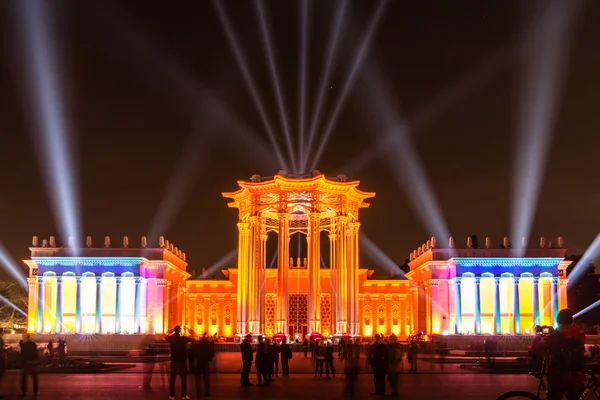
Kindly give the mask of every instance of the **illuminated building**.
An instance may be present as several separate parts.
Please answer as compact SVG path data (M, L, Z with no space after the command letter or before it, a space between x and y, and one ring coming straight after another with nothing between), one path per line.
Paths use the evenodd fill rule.
M92 248L90 237L82 249L56 247L53 237L39 246L35 237L30 260L25 261L30 268L28 330L39 333L161 333L178 324L199 333L206 332L231 337L248 333L272 335L279 333L292 335L321 334L325 336L371 336L376 333L406 337L416 330L429 334L532 334L534 324L555 325L558 310L567 306L565 271L570 262L564 260L565 250L559 237L558 249L542 240L538 249L527 248L519 259L505 237L502 248L493 249L488 237L483 248L477 248L469 238L465 249L456 248L452 237L444 248L433 238L410 254L410 272L395 279L373 279L373 270L359 268L359 209L369 207L364 201L376 195L358 190L358 181L349 182L343 174L331 179L316 171L309 175L290 175L282 171L277 176L266 178L255 175L248 181L239 181L240 190L222 195L232 200L228 206L238 209L238 267L222 271L226 279L189 279L185 254L161 238L157 248L148 248L144 237L141 248L130 248L126 237L121 248L112 248L108 237L103 248ZM290 257L289 244L292 235L303 235L307 245L307 257L295 260ZM277 261L274 268L268 268L266 247L268 234L277 235ZM322 243L329 252L329 257L321 258Z

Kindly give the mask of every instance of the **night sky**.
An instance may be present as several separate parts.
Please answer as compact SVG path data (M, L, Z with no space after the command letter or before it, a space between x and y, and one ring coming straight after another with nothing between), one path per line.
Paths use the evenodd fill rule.
M281 169L211 2L65 1L47 2L60 64L60 91L76 155L82 236L91 235L97 247L108 234L116 247L127 234L133 246L153 228L187 253L191 271L206 269L237 246L237 210L229 209L220 192L237 190L236 180L248 180L252 174L271 176ZM383 134L372 121L382 117L365 100L373 70L384 76L392 108L419 126L411 134L415 154L420 158L447 225L458 244L463 245L468 235L491 236L497 246L511 231L511 194L517 130L516 105L519 101L521 62L512 47L537 12L536 2L474 1L394 1L386 8L366 58L342 108L318 169L328 175L344 174L361 182L361 189L378 193L361 215L361 230L398 265L433 234L419 215L410 199L415 187L397 180L388 162L394 153L369 151ZM556 109L549 127L553 137L530 239L536 246L541 235L554 239L563 235L570 254L584 252L600 230L600 180L598 176L600 65L600 3L588 0L577 20ZM26 259L33 234L45 239L54 234L63 243L46 188L50 175L42 170L31 120L35 115L23 62L23 27L16 15L15 2L4 1L0 6L0 170L2 186L0 193L0 240L16 260ZM295 144L298 137L299 2L265 0L288 117ZM251 72L282 150L285 144L253 1L223 1L242 46ZM351 1L344 20L336 61L327 88L317 144L323 140L323 128L334 109L377 1ZM307 121L311 117L337 1L311 1L310 6L310 34L307 94ZM363 254L360 266L387 272Z

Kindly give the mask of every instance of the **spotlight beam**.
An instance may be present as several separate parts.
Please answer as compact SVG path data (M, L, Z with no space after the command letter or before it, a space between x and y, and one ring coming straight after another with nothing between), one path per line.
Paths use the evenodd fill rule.
M369 25L361 42L360 46L342 90L324 130L322 139L311 164L310 170L315 170L325 149L330 136L336 123L342 108L351 89L352 88L368 52L376 30L385 11L390 1L388 0L381 0L378 5L373 15Z
M378 265L384 268L390 272L395 274L400 273L403 277L405 272L401 270L398 265L391 260L379 247L362 232L359 233L360 242L365 254L373 261Z
M292 141L288 117L286 111L285 101L281 89L281 85L279 77L279 73L274 54L270 31L265 14L265 9L263 0L256 0L255 5L257 17L259 23L263 45L266 53L272 85L274 90L280 118L290 161L294 172L296 173L300 172L297 167L295 153L292 146Z
M0 241L0 263L4 268L4 270L18 282L23 288L28 289L28 285L23 273L22 269L20 269L9 253Z
M572 284L578 281L584 274L591 263L600 258L600 234L598 234L592 243L585 252L568 276L569 282Z
M555 0L544 3L546 9L539 22L535 23L522 49L523 69L521 83L522 92L518 103L517 140L515 144L516 160L513 170L513 184L511 237L518 238L529 236L534 218L546 166L552 141L553 126L557 119L559 100L564 84L564 77L568 59L570 41L573 35L576 17L582 4L577 0L568 1ZM525 252L519 245L512 250L518 258Z
M300 28L301 26L299 51L300 51L299 59L300 63L299 70L299 99L298 122L298 140L300 168L299 173L304 173L304 157L304 140L306 112L306 97L307 75L308 53L309 11L308 0L300 0Z
M336 15L329 35L329 39L326 50L326 55L318 86L316 102L312 112L312 116L309 129L308 142L306 148L309 154L315 138L316 131L321 114L323 110L323 102L325 97L326 87L330 79L337 50L339 38L342 29L343 19L347 5L347 0L339 0ZM301 158L301 164L302 172L305 172L306 165L308 162L308 155L303 154Z
M593 309L599 306L600 306L600 300L599 300L588 306L582 310L576 313L573 317L576 318Z
M213 4L217 12L221 24L233 53L236 63L242 74L243 78L252 98L273 149L280 165L289 171L289 166L279 147L273 128L267 116L266 111L248 67L245 56L240 46L233 28L225 10L220 0L213 0Z
M446 222L429 180L423 163L419 156L408 126L396 109L396 103L390 90L391 83L383 81L382 73L371 64L365 74L366 78L361 87L361 94L367 119L374 127L368 131L373 133L382 131L387 144L385 151L386 159L393 174L400 187L405 191L406 196L414 211L430 234L441 240L446 240L450 235Z
M219 260L208 268L206 272L206 276L210 276L215 272L221 270L227 263L232 262L236 258L238 253L238 249L234 248Z
M33 109L34 117L29 119L34 132L35 142L40 157L43 174L49 174L44 180L52 205L54 217L63 237L72 237L76 248L81 236L79 199L76 193L78 178L73 142L65 119L64 98L61 93L64 86L60 81L60 68L56 55L56 49L53 43L52 27L48 17L47 2L37 2L30 0L18 1L18 12L23 31L24 72L27 76L27 109Z
M0 301L4 302L7 305L24 316L27 317L27 313L26 313L8 299L1 295L0 296Z

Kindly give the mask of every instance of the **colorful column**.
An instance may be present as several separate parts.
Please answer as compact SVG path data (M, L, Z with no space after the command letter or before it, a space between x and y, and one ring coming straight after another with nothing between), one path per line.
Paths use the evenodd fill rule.
M461 294L461 278L455 276L455 330L457 334L462 334L462 317Z
M475 280L475 311L474 326L474 330L476 334L481 334L481 311L480 288L480 278L474 278Z
M515 277L513 281L513 332L516 334L520 334L520 317L519 284L519 278Z
M347 306L348 298L348 282L347 278L348 274L348 265L347 252L348 234L347 230L348 216L338 216L337 250L338 282L338 294L337 294L340 304L339 308L341 312L338 315L338 321L341 333L350 333L349 320L349 311Z
M75 333L80 334L82 330L82 294L82 290L81 285L82 287L82 277L76 277L76 316Z
M500 278L494 277L494 289L495 287L494 296L494 314L495 334L502 334L501 327L501 322L500 299L500 292L499 288L500 284Z
M352 268L350 272L352 277L351 296L352 300L351 304L353 333L356 335L360 335L359 302L359 283L358 279L359 271L359 234L360 222L354 222L350 224L352 241Z
M260 300L258 294L261 252L260 225L256 216L252 216L250 220L251 220L249 228L249 245L250 251L248 256L249 278L249 288L248 305L249 315L248 319L250 332L256 333L260 332L260 311L258 307ZM222 330L225 325L221 325Z
M308 245L308 316L309 320L308 333L320 333L320 213L311 213L309 217L309 231L307 239Z
M288 284L289 258L289 215L286 213L279 213L278 255L277 301L276 324L276 333L287 333L287 323L288 299L289 295ZM309 305L310 303L310 296L309 298Z
M532 304L533 318L533 322L534 328L540 324L540 318L539 320L540 315L539 312L539 299L538 278L534 277L533 276L532 289Z
M248 276L247 255L247 232L249 227L249 223L239 222L238 225L239 236L238 243L238 280L237 284L238 288L237 295L237 333L241 335L247 333L247 305L248 285L247 274Z
M558 328L558 315L559 309L558 304L557 281L558 277L553 277L551 281L551 287L552 317L553 325L555 329Z
M259 288L258 293L259 303L258 301L259 310L258 310L260 321L259 331L265 333L265 319L264 314L266 297L266 278L267 280L266 271L266 244L268 236L263 232L261 235L261 259L259 281Z
M96 278L97 283L96 292L96 300L95 323L95 332L98 334L102 333L101 318L102 320L101 298L101 277L97 277L99 278Z
M57 295L56 318L56 324L55 331L57 334L62 333L62 278L57 276Z
M331 279L330 284L330 328L331 334L336 334L341 333L340 328L338 324L338 306L339 302L337 299L337 294L338 290L337 288L338 282L336 260L336 234L329 234L330 245L329 249L330 261L330 275Z
M38 289L37 318L37 323L36 332L40 335L43 331L43 325L44 307L45 303L44 292L44 276L38 278Z
M139 334L141 329L140 327L141 307L142 300L141 293L142 295L141 284L141 277L137 277L135 280L135 294L134 317L134 333Z
M120 287L121 281L120 277L115 277L116 281L116 291L115 295L116 295L115 326L115 331L114 329L115 334L119 334L121 331L121 322L120 320L121 316L121 312L120 301L121 293Z

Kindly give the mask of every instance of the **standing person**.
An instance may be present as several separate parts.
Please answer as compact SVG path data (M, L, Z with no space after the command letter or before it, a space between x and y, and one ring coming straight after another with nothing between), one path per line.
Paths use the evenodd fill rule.
M577 399L583 389L582 385L585 380L585 376L582 371L584 359L586 337L577 326L572 323L574 319L572 310L568 309L562 309L557 316L558 320L559 328L544 339L541 344L540 349L546 352L547 356L547 368L548 390L547 400L561 400L564 394L567 399Z
M346 376L346 393L351 397L353 397L355 393L355 388L356 382L358 378L358 373L360 353L360 349L358 343L352 343L350 338L345 346L345 351L344 364Z
M258 384L257 386L269 386L269 380L268 376L269 366L269 361L268 348L267 344L262 336L258 336L259 343L257 349L256 361L255 362L257 374ZM264 385L262 382L264 379Z
M408 351L408 360L410 364L410 368L409 373L416 373L417 371L417 364L418 358L419 348L417 344L414 340L411 340L410 343Z
M51 337L47 345L47 347L50 363L52 363L54 352L54 343Z
M324 341L315 341L315 347L313 356L316 360L315 369L315 378L318 372L320 377L322 377L323 371L323 365L325 361L326 353L326 349Z
M175 390L177 375L179 375L181 380L181 384L182 400L188 400L190 399L187 393L187 363L188 359L187 354L187 344L193 340L192 338L181 335L181 328L178 324L170 333L164 336L170 346L170 351L171 355L169 388L170 394L169 400L175 400Z
M250 342L252 337L249 333L244 339L241 344L241 350L243 369L242 367L241 382L241 386L244 387L254 386L249 380L249 376L251 369L253 358L253 354L255 351Z
M332 376L335 377L334 359L333 355L334 351L332 344L329 342L327 342L326 347L325 356L326 376L329 377L330 371L331 369Z
M282 368L282 376L289 376L289 361L292 357L293 356L291 348L287 343L287 342L286 338L283 338L282 343L280 347L281 360Z
M205 399L210 400L211 395L210 386L210 363L214 357L214 347L212 341L208 338L206 333L204 333L201 339L192 343L189 356L190 368L191 372L195 375L195 379L197 394L197 398L201 398L201 376L202 376L205 388Z
M279 354L280 350L275 340L273 340L273 341L269 343L269 356L271 364L270 371L270 379L273 380L273 376L277 377L278 376L279 368Z
M31 339L29 334L25 334L19 344L21 352L22 371L21 378L22 378L21 382L22 396L26 396L27 392L27 377L31 376L33 383L33 388L34 394L36 397L39 393L37 370L38 358L38 354L37 345Z
M309 343L308 338L305 337L303 343L304 358L306 359L308 354L309 348Z
M5 347L5 343L3 337L4 332L3 328L0 328L0 383L1 383L6 372L7 366L6 354ZM5 398L4 394L0 393L0 399Z
M395 334L391 334L388 346L388 382L390 386L391 390L391 397L398 397L398 388L399 374L402 369L402 364L403 352L401 347L399 343L397 343L397 338Z
M375 391L374 395L385 395L385 376L388 358L388 350L386 345L381 340L381 336L377 333L374 337L375 341L370 350L368 359L373 370Z
M60 364L64 364L66 356L66 348L65 350L66 345L64 339L60 338L58 340L58 346L59 358Z

